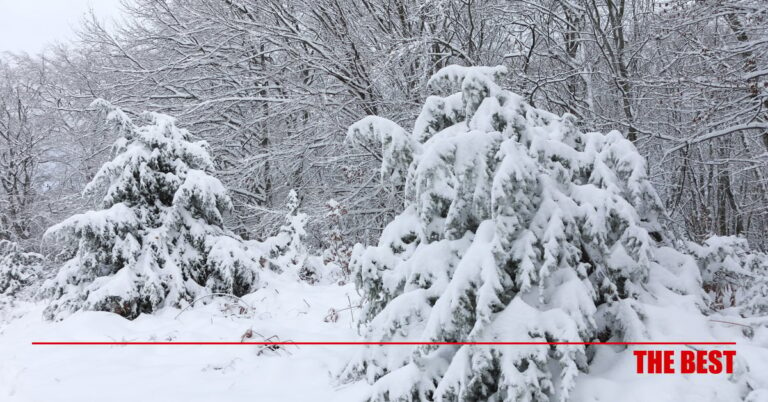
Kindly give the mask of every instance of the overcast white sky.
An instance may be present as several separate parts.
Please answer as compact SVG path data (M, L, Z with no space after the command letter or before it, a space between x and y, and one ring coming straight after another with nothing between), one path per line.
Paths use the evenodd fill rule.
M117 15L119 10L119 0L0 0L0 52L7 51L36 53L42 50L46 44L56 41L62 41L73 38L73 28L77 26L82 17L87 13L89 6L93 7L100 19L110 18Z

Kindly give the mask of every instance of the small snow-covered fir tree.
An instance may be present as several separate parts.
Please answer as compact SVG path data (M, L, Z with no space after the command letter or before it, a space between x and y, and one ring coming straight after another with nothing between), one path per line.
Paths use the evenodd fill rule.
M306 233L307 215L299 210L301 201L296 191L291 189L286 198L286 206L287 212L285 218L285 222L281 227L277 235L266 241L269 243L271 260L281 269L286 269L300 278L312 282L317 282L319 274L315 268L307 264L308 256L308 252L304 240Z
M65 242L65 255L69 258L56 277L48 282L45 287L54 300L45 312L49 319L66 312L81 309L110 311L132 319L143 313L150 313L163 306L181 306L208 292L221 292L242 295L252 291L257 279L254 267L258 262L237 237L225 229L223 216L232 206L223 184L211 175L213 164L205 142L193 142L188 131L177 127L172 116L146 112L142 117L148 124L140 125L119 109L98 100L94 104L104 108L119 137L113 148L114 158L102 166L84 192L89 195L103 194L100 209L73 216L49 229L45 236Z
M0 327L8 320L24 312L16 308L21 304L32 300L38 288L40 278L43 273L44 257L38 253L25 252L17 243L6 240L0 240Z
M500 88L496 81L506 73L504 67L471 67L449 66L439 71L429 82L436 95L428 97L411 133L391 121L372 115L349 127L348 142L383 148L382 175L405 180L406 205L404 211L385 228L377 247L355 246L351 264L358 288L366 298L361 325L369 341L488 342L542 342L643 341L653 337L645 328L650 320L645 303L659 303L651 288L698 315L701 302L698 273L694 259L662 244L662 205L647 179L645 162L633 145L619 133L582 133L571 115L557 116L526 104L520 96ZM370 347L345 368L342 379L365 378L374 385L371 400L547 401L568 399L578 374L587 371L594 351L582 345L535 345L508 347L493 345L424 345L411 347Z
M345 281L349 274L349 262L351 251L345 242L341 227L343 215L347 213L346 209L336 200L330 199L326 205L328 211L325 216L328 227L324 234L325 238L326 247L323 253L323 263L327 265L331 265L333 269L338 270Z
M44 259L42 255L35 253L28 253L23 251L16 243L6 240L0 240L0 295L13 296L17 294L24 288L31 285L41 272Z

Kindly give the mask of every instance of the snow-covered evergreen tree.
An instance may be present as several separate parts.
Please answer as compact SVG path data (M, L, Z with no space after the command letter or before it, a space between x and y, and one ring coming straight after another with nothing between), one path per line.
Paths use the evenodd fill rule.
M23 251L16 243L6 240L0 240L0 295L13 296L26 287L32 284L41 272L44 259L42 255L35 253L28 253Z
M266 241L270 251L270 256L274 264L282 270L286 269L301 278L310 282L317 282L319 273L315 268L307 264L308 252L304 240L306 233L307 215L299 210L300 200L296 191L291 189L286 198L286 213L284 223L279 230L278 234Z
M32 300L38 288L40 278L43 274L44 258L41 254L24 251L17 243L6 240L0 240L0 327L7 321L22 314L24 310L17 310L18 306Z
M382 174L405 176L406 205L404 211L385 228L377 247L355 246L351 264L358 288L366 298L362 320L365 336L369 341L488 342L543 342L642 341L650 339L648 303L659 303L659 293L697 315L702 302L696 261L663 243L662 206L646 175L646 164L631 142L615 131L605 134L580 132L572 115L558 116L528 105L520 96L500 88L496 81L507 72L504 67L471 67L449 66L439 71L429 82L438 95L428 97L410 135L394 122L370 115L349 128L348 139L353 145L380 140L384 158ZM595 351L582 345L534 345L507 347L495 345L424 345L411 347L369 347L343 371L342 379L365 378L374 385L371 400L549 401L567 400L579 373L587 371Z
M129 318L154 311L162 306L181 306L208 292L221 292L242 295L251 291L258 280L254 268L259 260L239 239L223 227L223 216L232 206L223 184L211 175L213 164L205 142L193 142L188 131L177 127L173 118L163 114L145 113L142 117L148 124L140 125L123 112L104 101L96 101L95 105L105 107L119 137L115 144L113 159L103 165L84 192L93 196L103 194L100 209L73 216L49 229L45 236L65 242L65 255L68 259L56 277L48 282L45 287L54 300L46 311L46 317L53 318L65 312L80 309L110 311Z

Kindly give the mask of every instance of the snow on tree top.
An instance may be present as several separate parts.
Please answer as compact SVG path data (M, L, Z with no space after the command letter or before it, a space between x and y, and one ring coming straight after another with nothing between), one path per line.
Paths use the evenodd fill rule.
M490 82L494 83L508 72L506 67L502 66L495 66L491 67L485 66L475 66L471 67L456 65L450 65L441 69L430 78L428 82L432 89L438 91L442 89L451 90L459 89L471 83L472 79L467 80L467 77L474 77L474 79L486 79Z

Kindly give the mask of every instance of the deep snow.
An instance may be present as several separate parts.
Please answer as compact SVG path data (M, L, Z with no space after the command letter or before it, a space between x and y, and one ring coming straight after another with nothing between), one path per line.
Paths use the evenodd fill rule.
M253 311L240 314L235 302L225 298L181 312L175 309L166 309L154 315L143 315L132 321L104 312L79 312L59 322L44 321L42 315L45 303L21 304L14 308L16 318L0 325L0 401L14 402L149 401L234 401L361 401L371 388L365 383L339 384L334 378L360 346L303 346L271 351L256 346L31 346L31 341L239 341L250 328L254 333L252 342L276 335L282 341L354 341L360 339L350 313L358 315L359 309L340 311L336 322L326 322L330 308L339 310L358 303L359 298L352 285L310 285L285 279L244 297L244 301L253 306ZM580 375L572 400L603 402L626 401L739 401L739 385L730 381L728 375L637 375L632 353L615 354L614 347L600 346L589 375ZM673 305L665 313L666 320L655 325L671 341L685 334L702 333L701 340L737 340L737 371L747 360L752 370L751 378L760 389L768 386L768 329L759 326L751 340L741 335L741 327L714 322L719 317L709 317L708 321L688 322L679 320Z
M238 342L249 329L253 331L252 341L262 340L258 334L281 341L316 340L342 341L358 339L349 310L339 312L337 322L324 322L330 308L341 309L358 302L353 286L315 286L286 282L277 287L264 288L243 298L255 308L252 315L221 312L223 306L234 303L227 298L180 313L175 309L166 309L155 315L143 315L133 321L106 312L79 312L57 323L43 321L42 316L43 304L23 306L28 309L24 316L0 328L0 401L48 402L55 401L131 401L257 401L358 400L365 388L365 384L335 385L332 376L345 362L353 347L329 346L288 347L279 351L262 350L261 346L33 346L31 341L217 341Z

